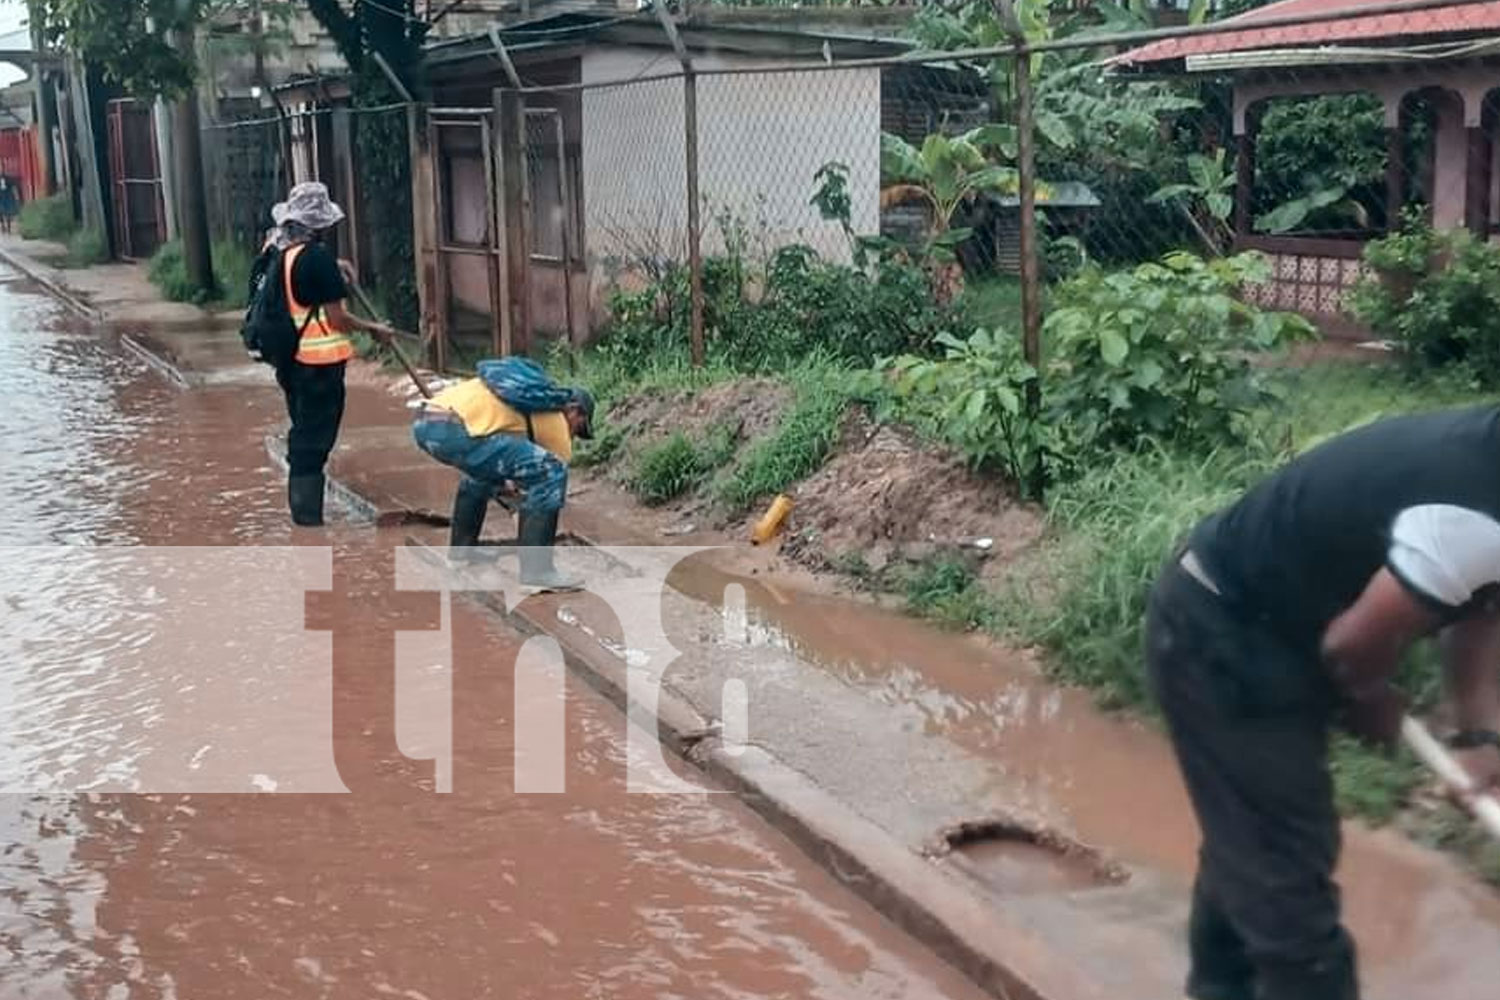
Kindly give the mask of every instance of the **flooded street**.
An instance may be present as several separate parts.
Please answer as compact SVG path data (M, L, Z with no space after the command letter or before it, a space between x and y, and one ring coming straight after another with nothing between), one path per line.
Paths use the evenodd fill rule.
M452 605L452 794L435 794L432 763L403 755L388 721L397 645L388 626L412 613L390 582L399 535L350 524L292 534L282 504L282 478L265 456L263 436L280 418L274 389L234 385L179 392L107 337L90 332L32 287L0 271L0 424L8 448L0 468L0 545L7 559L0 626L0 854L0 998L446 998L979 997L979 991L897 931L728 795L625 795L625 724L620 713L575 683L566 688L566 793L516 795L512 729L518 709L509 669L522 638L462 603ZM267 647L244 640L257 629L279 636L302 606L301 584L281 577L285 547L216 562L201 546L321 547L309 564L335 579L330 628L356 623L364 637L330 657L326 632ZM246 794L149 793L161 775ZM349 794L252 794L326 785L341 778ZM180 553L125 558L126 546L185 547ZM330 742L331 761L301 750Z

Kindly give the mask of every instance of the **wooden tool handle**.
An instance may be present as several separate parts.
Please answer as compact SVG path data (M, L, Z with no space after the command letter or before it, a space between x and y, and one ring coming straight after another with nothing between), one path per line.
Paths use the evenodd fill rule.
M434 395L398 344L392 339L387 345L423 397L430 400ZM363 311L373 318L379 316L364 289L357 283L351 283L351 288Z
M1416 719L1408 717L1403 720L1402 737L1414 753L1452 789L1463 795L1472 813L1489 834L1500 840L1500 801L1490 794L1479 794L1473 779L1460 763Z

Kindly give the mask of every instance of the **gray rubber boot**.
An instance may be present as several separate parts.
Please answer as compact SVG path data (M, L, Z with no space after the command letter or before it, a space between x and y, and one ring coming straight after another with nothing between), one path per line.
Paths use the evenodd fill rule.
M319 474L289 476L288 482L288 504L293 523L299 526L323 526L324 476Z
M520 559L520 579L523 589L530 593L573 592L583 589L585 581L580 577L566 576L556 568L553 557L559 514L556 510L545 514L528 514L523 512L519 515L517 544L521 546Z

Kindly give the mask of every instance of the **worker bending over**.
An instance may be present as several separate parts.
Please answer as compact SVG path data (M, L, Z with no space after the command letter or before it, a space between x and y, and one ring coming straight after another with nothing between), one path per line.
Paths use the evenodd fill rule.
M1359 996L1354 946L1341 923L1339 890L1333 881L1341 834L1328 763L1329 726L1335 720L1368 742L1391 748L1398 738L1406 704L1392 682L1406 650L1422 636L1439 633L1456 732L1449 741L1482 788L1500 776L1500 628L1494 599L1500 582L1500 408L1486 407L1388 419L1354 430L1305 454L1199 525L1156 582L1147 619L1147 657L1152 685L1160 701L1203 834L1189 928L1191 963L1188 993L1195 1000L1354 1000Z
M414 425L414 437L420 450L463 473L454 502L449 546L460 549L478 545L489 502L511 483L520 490L517 546L521 546L521 584L532 591L564 591L581 589L582 580L560 574L551 557L561 510L565 502L573 438L592 438L593 399L586 391L555 386L538 365L520 357L480 362L477 376L453 385L424 403Z

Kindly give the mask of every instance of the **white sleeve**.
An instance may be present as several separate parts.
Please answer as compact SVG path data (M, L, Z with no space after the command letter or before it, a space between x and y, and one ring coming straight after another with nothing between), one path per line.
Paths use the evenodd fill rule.
M1431 504L1408 508L1398 515L1392 528L1388 564L1392 572L1408 587L1430 600L1453 609L1463 607L1481 587L1500 582L1500 524L1484 513L1455 505Z

